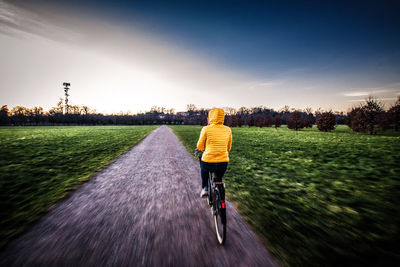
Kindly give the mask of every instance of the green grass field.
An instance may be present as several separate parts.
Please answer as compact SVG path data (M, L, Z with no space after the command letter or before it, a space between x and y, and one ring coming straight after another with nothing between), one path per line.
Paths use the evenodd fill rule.
M253 227L264 236L268 247L281 262L293 266L344 266L358 265L379 266L398 263L400 259L398 246L400 235L400 136L372 136L351 133L346 126L340 126L333 132L319 132L314 128L296 132L283 127L279 129L269 128L233 128L233 146L230 156L231 160L224 180L227 185L228 198L236 203L240 212ZM170 126L189 151L193 153L201 128L199 126Z
M50 206L58 201L112 161L135 145L157 127L155 126L68 126L66 127L0 127L0 134L0 215L0 248L4 247L12 238L21 233L48 210Z

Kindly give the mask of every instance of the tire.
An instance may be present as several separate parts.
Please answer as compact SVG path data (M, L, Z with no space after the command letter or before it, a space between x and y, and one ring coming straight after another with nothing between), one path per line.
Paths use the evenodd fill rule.
M226 208L222 208L222 201L224 201L223 191L217 190L216 189L215 200L214 198L215 203L214 208L214 220L216 233L218 241L221 245L225 243L226 237Z
M209 206L212 208L213 197L212 196L213 193L211 189L211 181L209 178L208 183L208 198L207 196ZM211 178L211 173L210 176Z

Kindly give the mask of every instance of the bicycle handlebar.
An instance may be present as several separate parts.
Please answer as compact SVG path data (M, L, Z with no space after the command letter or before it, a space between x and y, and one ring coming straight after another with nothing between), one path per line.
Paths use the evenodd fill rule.
M204 151L201 151L196 148L194 152L194 156L199 158L199 160L201 160L202 152Z

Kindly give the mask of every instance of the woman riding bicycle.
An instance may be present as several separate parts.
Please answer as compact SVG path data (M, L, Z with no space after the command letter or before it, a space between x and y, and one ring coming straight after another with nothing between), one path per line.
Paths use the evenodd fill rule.
M208 182L209 172L215 172L219 181L221 181L227 167L229 160L228 154L231 150L232 138L232 133L230 128L223 125L224 121L224 111L218 108L214 108L209 111L208 120L208 125L202 128L199 139L197 143L197 149L204 152L201 159L201 170L202 184L201 197L204 197L208 195Z

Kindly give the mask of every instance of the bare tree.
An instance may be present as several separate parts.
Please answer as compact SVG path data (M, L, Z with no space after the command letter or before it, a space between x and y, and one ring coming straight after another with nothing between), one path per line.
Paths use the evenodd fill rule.
M88 115L90 109L86 106L82 106L81 109L81 113L84 115Z

